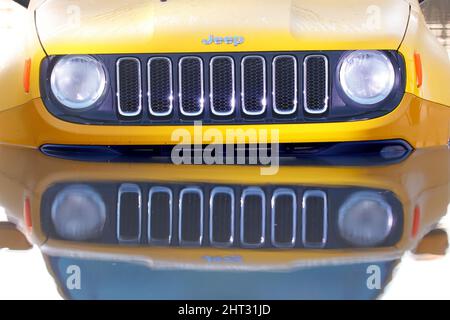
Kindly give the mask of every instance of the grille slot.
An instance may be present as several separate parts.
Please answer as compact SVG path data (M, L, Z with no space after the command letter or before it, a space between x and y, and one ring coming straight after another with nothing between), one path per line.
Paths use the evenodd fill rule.
M202 245L203 235L204 201L203 191L200 188L192 187L183 189L180 194L179 205L179 240L181 245L190 246L198 246Z
M180 59L179 64L179 81L180 89L179 87L180 103L180 112L185 116L198 116L203 113L204 105L204 79L203 62L201 58L197 57L185 57Z
M219 56L213 58L210 63L210 82L211 92L210 96L211 100L211 112L217 116L228 116L234 113L235 109L235 69L234 60L230 57L225 57Z
M170 188L162 187L154 187L149 190L148 211L148 238L150 243L154 244L169 245L172 239L173 209L173 194Z
M327 242L328 226L328 217L327 196L323 191L315 190L304 192L302 208L303 209L302 218L302 239L303 245L307 248L324 248Z
M261 188L248 188L243 191L241 202L241 213L240 238L242 246L249 248L259 248L265 245L266 209L266 201L265 194Z
M149 111L151 115L161 117L167 116L171 114L173 110L173 74L172 63L170 59L162 57L157 57L149 59L148 63L148 79L149 101Z
M273 110L280 115L289 115L295 113L297 110L297 103L298 105L297 94L298 80L297 61L294 56L283 55L285 56L277 56L273 62Z
M124 184L120 186L118 193L117 218L117 238L120 243L124 243L135 244L140 242L141 236L142 206L142 197L140 187L134 184Z
M118 111L121 116L126 117L134 117L139 115L142 111L142 82L141 65L140 60L136 58L126 57L118 60L116 65L117 79L117 91Z
M210 242L213 246L220 247L227 247L232 245L234 241L234 232L235 210L235 197L233 189L224 187L218 187L212 190L210 198Z
M274 193L271 201L272 217L271 237L272 243L275 247L286 248L291 248L295 246L296 239L297 217L297 201L295 191L288 189L277 189Z
M306 57L304 61L304 108L307 113L314 114L323 114L328 110L329 96L329 83L328 60L326 56L320 55L312 55Z
M266 111L267 103L267 98L266 94L267 90L266 71L266 63L264 57L258 56L246 56L242 61L241 71L242 93L242 109L244 113L249 116L256 116L261 115Z

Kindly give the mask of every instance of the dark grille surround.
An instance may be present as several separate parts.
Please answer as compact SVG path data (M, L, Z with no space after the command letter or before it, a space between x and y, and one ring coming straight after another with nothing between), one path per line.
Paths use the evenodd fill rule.
M49 83L52 69L60 56L51 56L43 60L41 67L42 82L41 87L42 98L49 111L58 118L75 123L110 125L180 125L191 124L200 120L205 124L284 123L334 122L374 118L387 114L397 107L403 98L405 90L405 66L403 58L397 52L389 51L385 52L394 65L397 76L393 93L384 101L371 107L361 106L349 100L341 90L337 74L341 57L349 52L343 51L325 51L321 52L264 52L230 53L108 55L93 56L104 64L108 77L108 88L103 97L95 106L83 111L73 111L61 105L52 94Z
M189 247L239 248L253 249L272 248L337 249L353 247L341 237L338 228L339 210L347 199L352 195L362 191L375 193L384 199L391 206L394 220L391 234L379 247L393 246L399 241L403 232L403 207L396 197L391 191L352 187L316 187L284 185L264 186L216 185L203 184L195 185L135 183L85 183L97 192L105 202L107 214L105 225L102 236L87 242L126 245ZM70 183L53 184L45 193L41 202L42 228L48 237L62 240L55 231L51 218L52 202L58 192L71 185Z

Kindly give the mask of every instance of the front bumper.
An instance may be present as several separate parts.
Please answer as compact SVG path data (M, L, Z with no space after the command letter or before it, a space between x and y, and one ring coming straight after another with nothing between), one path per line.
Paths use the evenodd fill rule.
M297 143L339 142L374 141L398 139L407 141L414 149L449 144L450 107L424 100L407 93L398 107L392 112L385 116L373 119L349 122L333 123L248 125L181 126L119 126L75 124L60 120L51 115L46 109L41 99L35 99L21 106L15 107L0 113L0 140L4 143L37 148L46 144L75 145L93 145L102 146L119 145L123 146L154 145L175 145L181 142L173 137L177 129L181 129L185 133L189 133L191 137L204 135L200 143L209 144L215 141L206 139L209 129L214 129L214 137L219 133L226 138L228 129L256 130L258 140L268 137L262 142ZM249 136L244 134L246 141L239 142L250 143Z

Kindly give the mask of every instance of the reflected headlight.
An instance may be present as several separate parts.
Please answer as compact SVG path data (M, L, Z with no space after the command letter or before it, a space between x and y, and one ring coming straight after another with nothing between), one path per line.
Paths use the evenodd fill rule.
M348 98L359 104L366 105L372 105L381 102L387 98L393 90L395 83L396 76L393 64L389 58L383 52L377 51L355 51L345 55L342 59L339 74L340 84L343 91Z
M106 73L102 63L90 56L65 56L56 63L52 71L51 78L51 88L52 92L58 101L65 106L72 109L77 110L88 108L94 105L104 94L106 87Z
M99 194L95 190L88 186L82 185L76 185L65 188L58 193L53 203L51 211L51 217L55 230L60 237L67 240L78 241L84 241L96 238L100 236L103 230L106 218L106 210L104 202Z
M342 205L339 211L339 216L338 225L341 236L347 241L353 245L359 247L372 247L383 243L389 236L393 227L393 215L391 206L379 194L371 192L360 192L353 195Z

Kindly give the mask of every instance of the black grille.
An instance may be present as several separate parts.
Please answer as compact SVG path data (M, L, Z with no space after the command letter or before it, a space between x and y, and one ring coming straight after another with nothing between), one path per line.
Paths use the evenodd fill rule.
M172 211L173 209L172 204L173 198L171 190L167 188L155 187L150 190L149 195L149 233L148 238L151 243L162 244L170 244L172 236Z
M265 237L265 220L266 216L265 203L265 196L262 190L258 189L248 189L244 191L241 202L241 242L248 247L259 247L264 245Z
M243 112L249 115L259 115L263 114L266 108L266 69L266 63L263 57L250 56L243 59L242 66L242 104Z
M228 57L214 57L211 62L211 109L213 114L221 116L230 115L234 112L235 104L235 95L234 62L232 58Z
M117 65L118 99L118 106L119 114L123 116L136 116L140 114L142 109L142 96L141 71L140 60L133 58L123 58L118 60Z
M120 242L129 243L139 243L141 236L141 218L142 214L141 209L141 196L140 189L137 185L131 184L125 184L120 187L118 194L118 201L117 216L118 220L117 237Z
M179 212L179 239L182 244L189 245L201 245L203 233L203 192L199 189L184 189L180 195Z
M172 111L173 107L173 92L172 65L170 60L166 58L153 58L149 60L148 69L149 103L150 113L155 116L168 116Z
M327 217L328 213L327 207L326 194L321 191L309 191L305 193L303 200L303 215L302 213L303 221L303 242L306 247L321 247L325 246L327 237Z
M274 99L273 108L276 113L284 115L294 113L297 109L297 65L296 58L292 56L278 56L273 63L273 87Z
M234 198L234 191L229 188L216 188L211 195L210 222L210 242L219 246L225 246L232 245L234 234L234 207L235 203Z
M233 56L213 56L209 61L209 92L205 93L205 78L204 61L199 57L182 57L178 59L178 97L174 97L173 86L173 74L172 59L165 57L158 57L150 58L148 62L148 79L149 107L150 115L160 120L164 117L170 119L173 115L174 100L179 106L181 118L205 117L205 94L210 95L209 104L210 116L221 117L234 117L237 103L236 96L236 70L235 66L238 62ZM302 91L304 95L304 109L307 114L322 114L328 110L329 77L328 72L328 58L321 55L311 55L304 58L304 68L303 72L304 88L299 90L298 58L293 55L282 55L274 56L272 60L272 100L267 95L268 76L265 57L257 55L247 55L240 59L241 66L240 71L241 96L240 103L241 114L245 118L260 118L264 116L268 105L272 105L273 113L282 118L298 117L298 92ZM140 113L141 106L140 67L139 60L132 58L121 58L118 63L119 95L119 111L124 116L135 116Z
M188 116L195 116L200 115L203 111L204 104L203 62L200 58L194 57L187 57L180 60L180 98L180 110L183 115Z
M308 56L305 60L305 80L304 78L305 85L304 108L308 113L315 114L323 114L328 108L328 59L324 56Z
M278 247L290 247L294 246L295 242L297 211L296 194L289 190L281 190L274 194L272 201L272 243Z

